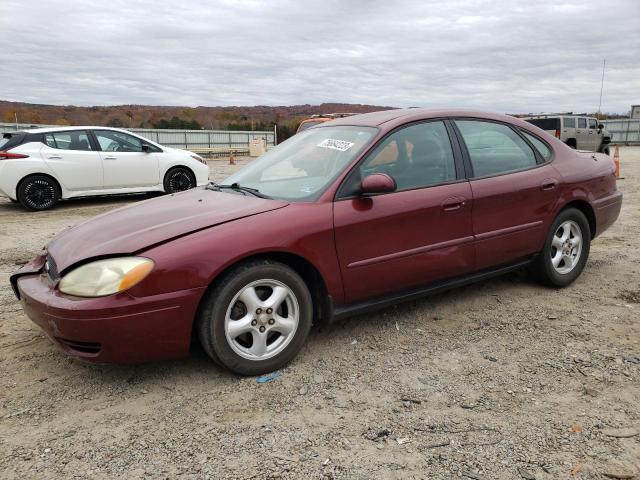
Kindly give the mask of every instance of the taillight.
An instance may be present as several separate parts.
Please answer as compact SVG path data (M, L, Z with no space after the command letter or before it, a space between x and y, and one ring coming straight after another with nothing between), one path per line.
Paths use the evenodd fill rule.
M555 132L555 137L559 139L560 139L561 135L561 131L560 129L556 129Z
M22 154L8 152L6 151L0 151L0 160L14 159L18 159L27 158L30 156Z

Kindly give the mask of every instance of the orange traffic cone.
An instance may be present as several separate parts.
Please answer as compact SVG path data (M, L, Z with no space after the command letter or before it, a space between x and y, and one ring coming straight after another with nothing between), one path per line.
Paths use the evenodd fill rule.
M615 166L615 172L616 178L620 178L620 163L619 152L619 148L616 144L614 151L613 161Z
M233 150L230 151L229 164L231 165L235 165L234 152Z

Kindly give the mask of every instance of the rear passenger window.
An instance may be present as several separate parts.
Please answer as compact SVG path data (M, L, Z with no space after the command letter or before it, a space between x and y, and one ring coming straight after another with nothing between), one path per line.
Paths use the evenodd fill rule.
M56 132L45 134L45 142L49 147L59 149L69 150L88 151L92 150L89 140L88 135L86 131L79 130L77 131Z
M536 157L530 146L514 131L510 127L496 123L472 120L456 120L456 124L461 133L468 150L475 177L495 175L536 166Z
M576 124L575 122L575 118L571 117L568 117L563 119L565 129L566 128L575 128Z
M578 118L578 128L586 128L587 124L586 118Z
M547 161L551 158L551 151L549 147L543 142L536 137L522 130L523 135L531 142L543 158Z
M589 119L589 128L592 129L597 129L597 120L595 119Z

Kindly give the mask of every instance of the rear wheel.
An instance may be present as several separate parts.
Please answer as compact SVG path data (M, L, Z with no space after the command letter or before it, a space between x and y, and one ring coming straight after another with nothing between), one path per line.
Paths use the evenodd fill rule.
M239 265L221 278L215 287L208 292L197 318L197 332L204 349L215 362L238 374L245 375L256 375L282 368L298 353L307 337L312 323L312 302L310 293L302 278L294 271L285 265L269 260L260 260Z
M556 287L562 287L570 285L581 273L589 256L591 233L588 221L582 212L574 208L568 208L560 213L552 224L543 249L538 256L534 265L534 272L540 281L548 285Z
M196 181L192 172L187 167L176 167L171 169L166 173L164 181L164 190L168 193L174 193L194 188L196 185Z
M61 194L59 186L56 181L49 177L44 175L31 175L22 180L18 187L17 192L18 201L27 209L36 211L45 210L52 208L57 204Z

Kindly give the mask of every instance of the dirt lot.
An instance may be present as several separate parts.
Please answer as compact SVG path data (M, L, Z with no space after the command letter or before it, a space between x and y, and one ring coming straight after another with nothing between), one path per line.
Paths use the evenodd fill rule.
M89 365L66 357L26 318L8 286L8 274L35 254L58 230L144 196L67 202L52 212L31 213L0 199L0 477L5 478L388 478L547 479L570 478L631 478L640 466L640 149L621 150L625 204L618 223L594 242L587 268L577 283L564 290L545 289L518 273L315 330L299 357L274 381L261 384L254 378L238 378L216 368L196 345L189 359L127 367ZM215 178L234 167L211 161Z

